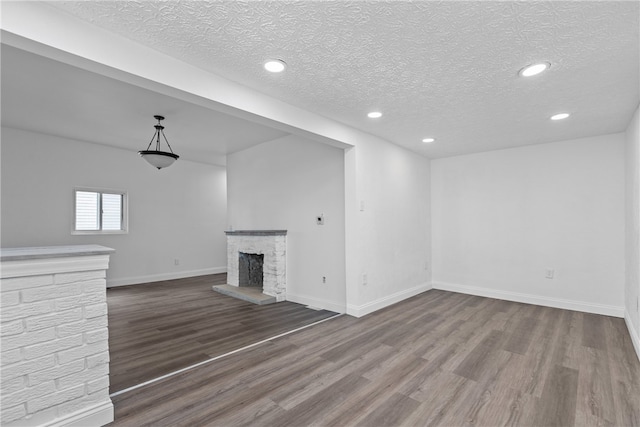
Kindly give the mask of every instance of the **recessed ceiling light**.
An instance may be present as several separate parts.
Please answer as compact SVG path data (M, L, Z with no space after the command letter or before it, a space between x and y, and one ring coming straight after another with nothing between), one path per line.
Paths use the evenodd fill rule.
M521 69L519 73L522 76L526 77L530 77L541 73L551 67L549 62L545 62L529 65Z
M382 115L382 113L377 111L372 111L374 112L370 112L366 115L370 118L380 118Z
M435 141L435 139L433 138L426 138L422 139L422 142L426 143L430 143Z
M283 61L278 59L276 60L270 60L264 63L264 68L268 71L274 73L278 73L284 71L286 67L286 63Z
M558 120L562 120L567 118L571 115L568 113L558 113L560 114L556 114L550 117L550 119L555 121Z

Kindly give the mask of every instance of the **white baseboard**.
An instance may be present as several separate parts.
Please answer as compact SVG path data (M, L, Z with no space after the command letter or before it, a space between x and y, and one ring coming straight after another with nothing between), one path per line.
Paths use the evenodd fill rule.
M310 297L306 296L293 294L287 291L286 296L286 300L292 302L296 303L310 306L339 313L346 313L346 308L344 303L342 304L314 297Z
M157 274L124 278L111 279L107 278L107 287L114 287L153 282L185 278L204 275L224 273L227 271L227 266L222 267L216 267L204 269Z
M629 316L625 310L625 317L624 315L625 322L631 338L636 354L640 361L640 336L638 332L633 325Z
M396 303L414 296L433 288L430 283L425 283L409 289L397 292L393 294L365 304L357 306L347 304L347 314L357 317L361 317Z
M108 401L84 409L65 416L45 425L47 427L101 427L114 421L114 408L110 398Z
M578 311L611 316L620 318L624 317L624 307L621 307L556 298L527 294L463 285L440 282L433 282L432 284L434 289L443 290L510 301Z

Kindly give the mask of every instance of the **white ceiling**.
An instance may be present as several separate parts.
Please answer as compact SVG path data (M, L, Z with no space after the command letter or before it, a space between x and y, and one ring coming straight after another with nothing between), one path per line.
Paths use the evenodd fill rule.
M639 101L639 2L622 1L469 2L391 1L156 1L82 1L50 3L77 17L206 70L238 82L289 103L355 127L433 158L624 131ZM115 132L110 126L123 120L114 115L134 117L141 137L153 133L149 107L165 103L171 112L165 124L170 143L174 124L193 116L202 130L211 125L210 110L197 111L194 107L151 93L143 94L144 102L138 99L136 91L106 80L89 92L108 105L95 106L114 112L108 124L94 123L99 131ZM522 66L542 60L552 63L550 71L527 80L517 75ZM281 58L289 64L285 74L269 75L261 68L264 59ZM234 151L239 139L220 148L210 141L187 149L204 152L214 149L219 153ZM547 117L562 110L573 114L566 121L550 122ZM65 85L77 85L75 77L59 80L56 96L63 94ZM385 113L380 120L367 119L366 112L376 109ZM77 103L82 119L88 120L85 101ZM438 140L430 145L419 142L428 135ZM5 100L5 60L3 55L3 105ZM265 129L257 128L248 135L256 137ZM47 119L33 116L34 122Z
M184 159L219 165L226 165L226 154L286 135L286 133L237 118L145 89L93 73L8 46L3 45L1 78L2 84L2 125L19 129L24 129L84 141L114 146L135 151L146 149L155 131L155 114L164 115L165 135L175 151ZM163 139L162 149L167 150Z

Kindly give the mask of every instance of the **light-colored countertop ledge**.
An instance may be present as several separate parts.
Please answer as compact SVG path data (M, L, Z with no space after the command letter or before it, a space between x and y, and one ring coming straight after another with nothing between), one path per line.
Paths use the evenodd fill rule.
M16 248L0 248L0 261L14 261L36 259L70 257L100 255L107 255L116 251L114 249L98 245L71 245L69 246L26 247Z

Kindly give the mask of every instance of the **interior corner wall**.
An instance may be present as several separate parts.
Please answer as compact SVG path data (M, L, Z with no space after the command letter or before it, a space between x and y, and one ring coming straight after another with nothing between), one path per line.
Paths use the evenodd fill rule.
M640 359L640 227L640 107L635 112L625 134L626 142L625 148L626 172L626 229L625 233L626 241L626 271L625 294L625 319L637 354Z
M169 168L158 171L139 158L135 152L32 132L3 127L1 154L1 247L11 247L96 244L114 248L107 276L107 285L112 286L178 278L226 271L226 242L224 234L226 223L226 173L224 167L201 164L181 159ZM72 192L75 187L124 190L128 192L129 230L128 234L106 235L72 235L73 200Z
M308 140L298 136L286 136L227 156L228 227L236 230L257 229L287 229L287 300L339 312L345 312L345 248L344 191L344 150ZM324 214L324 225L317 225L316 216Z
M614 134L440 159L432 160L433 286L437 288L491 297L622 317L624 305L624 134ZM553 270L553 278L546 278L547 270Z
M350 179L355 179L355 184L347 187L352 198L347 206L349 256L348 263L348 296L347 313L359 317L430 289L431 254L430 189L430 163L428 159L398 146L372 138L361 141L347 152Z

